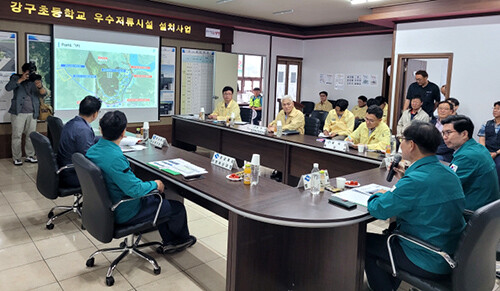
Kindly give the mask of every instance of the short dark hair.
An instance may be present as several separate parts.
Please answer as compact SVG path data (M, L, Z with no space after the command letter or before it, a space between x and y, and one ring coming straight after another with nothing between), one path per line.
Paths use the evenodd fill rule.
M345 99L338 99L336 102L335 106L337 107L337 106L339 107L341 112L345 111L349 105L348 101Z
M450 108L450 110L454 110L454 104L446 100L442 100L444 101L440 101L437 106L438 107L440 106L438 105L444 104L448 104Z
M36 70L36 65L34 63L28 62L29 63L24 63L22 66L22 72L29 71L31 71L33 68L35 72Z
M379 106L380 105L379 101L374 98L371 98L367 100L367 106L369 107L373 105Z
M387 104L387 98L386 98L382 96L378 96L374 98L378 101L379 105L381 105L385 103Z
M467 129L468 137L470 139L473 137L474 125L470 118L466 116L462 115L451 115L440 122L444 125L447 124L452 124L455 130L460 133Z
M404 130L403 135L405 140L412 140L418 147L421 152L425 154L435 154L439 145L441 144L441 135L436 127L432 124L428 122L424 122L419 120L415 120Z
M428 77L428 73L424 70L419 70L414 74L416 75L420 75L424 77L425 78L426 78Z
M363 95L361 95L357 98L359 99L363 101L363 102L367 102L367 97Z
M262 90L258 87L256 87L252 89L255 91L260 91Z
M96 112L100 110L102 102L100 99L90 95L88 95L80 102L79 107L79 114L85 116L90 116Z
M233 88L229 86L225 86L222 90L222 94L223 93L227 91L231 91L231 93L234 93L234 89Z
M100 119L99 123L103 137L107 140L113 141L118 139L125 129L127 125L127 119L124 113L118 110L114 111L109 111Z
M375 115L378 119L381 119L383 116L383 110L377 105L373 105L368 107L366 114L371 114Z
M454 104L454 108L455 107L460 105L460 102L455 98L451 97L447 99L448 101Z
M422 98L421 95L420 95L416 94L418 95L413 95L410 100L415 99L416 98L421 100L422 102Z
M319 95L324 94L327 96L328 96L328 92L324 91L319 92Z
M494 107L498 105L499 107L500 105L500 101L496 101L498 102L495 102L493 106L494 106Z

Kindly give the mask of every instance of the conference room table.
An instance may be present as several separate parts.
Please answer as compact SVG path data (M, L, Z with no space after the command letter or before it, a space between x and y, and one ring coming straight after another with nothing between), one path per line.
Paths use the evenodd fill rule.
M260 134L251 131L251 125L236 125L232 127L226 127L224 123L207 120L203 121L187 116L173 116L172 137L172 145L191 151L196 151L196 146L200 146L231 157L241 161L245 160L249 161L254 153L260 154L261 165L283 172L283 183L295 186L302 175L310 172L314 162L319 163L320 169L327 169L330 177L341 176L373 168L379 167L384 155L374 152L359 153L356 149L350 149L346 152L331 150L324 147L324 143L314 136L304 135L296 135L277 137L273 133Z
M363 278L366 224L373 219L362 205L350 211L328 203L331 193L326 191L314 196L307 190L295 188L261 176L259 184L251 186L225 179L230 171L211 164L209 158L171 146L160 149L150 146L145 150L125 153L136 175L145 180L162 178L168 188L173 189L182 196L228 220L228 234L226 290L359 290L363 283ZM209 172L194 180L187 180L178 175L172 175L148 165L148 162L171 159L180 158L205 169ZM347 179L355 179L362 184L373 183L388 185L385 181L385 169L374 169L346 176Z

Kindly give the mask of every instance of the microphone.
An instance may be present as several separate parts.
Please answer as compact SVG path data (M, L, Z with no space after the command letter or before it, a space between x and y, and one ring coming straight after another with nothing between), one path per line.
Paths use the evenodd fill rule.
M402 157L400 154L396 154L394 157L394 161L391 164L388 174L386 178L386 181L391 182L396 172L394 168L397 168L400 161L401 161Z

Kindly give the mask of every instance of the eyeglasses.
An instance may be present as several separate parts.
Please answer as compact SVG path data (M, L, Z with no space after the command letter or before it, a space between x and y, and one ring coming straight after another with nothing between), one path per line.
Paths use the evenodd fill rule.
M412 139L404 137L399 137L399 141L401 144L404 140L411 141Z
M454 132L458 132L455 130L448 130L446 131L442 131L442 135L444 136L448 136L452 133Z

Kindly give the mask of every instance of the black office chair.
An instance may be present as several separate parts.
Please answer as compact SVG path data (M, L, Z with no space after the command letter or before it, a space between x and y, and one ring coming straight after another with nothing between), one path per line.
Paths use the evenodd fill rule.
M65 166L61 168L58 168L56 160L55 153L52 148L49 139L45 136L37 132L31 132L30 137L38 159L38 165L36 181L37 188L40 193L47 198L53 200L59 197L74 196L74 203L70 206L56 206L52 208L48 214L49 221L45 224L47 229L54 229L54 224L53 223L55 219L70 212L74 212L81 216L81 188L72 188L63 187L60 183L59 174L65 170L71 168L71 166ZM58 209L64 210L57 214L53 212Z
M322 132L326 118L327 117L329 112L325 111L314 110L311 114L310 118L311 117L319 119L320 123L320 129Z
M240 108L240 114L242 121L246 122L251 123L252 119L253 110L250 108Z
M47 120L47 129L48 137L51 143L53 149L56 154L57 154L61 135L63 127L63 123L61 119L57 117L52 116L48 116L46 122Z
M307 101L303 101L299 104L302 104L304 106L302 110L302 111L305 116L309 116L313 111L315 106L315 103L313 102Z
M336 105L336 100L329 100L331 99L327 100L332 104L333 109L335 109Z
M312 117L305 117L305 133L306 135L317 136L320 132L320 120L316 118Z
M446 260L452 269L452 272L448 280L436 281L421 278L402 270L397 270L394 262L388 263L379 259L376 264L400 279L422 290L456 290L473 291L492 290L495 283L495 254L500 237L500 199L476 210L469 220L458 244L458 246L453 258L439 249L420 240L409 236L405 234L395 232L388 237L388 247L393 238L403 239L421 246L432 252L439 254ZM389 247L389 255L391 256L391 250Z
M160 196L160 201L154 221L145 222L130 226L122 226L115 224L114 214L113 212L121 203L139 198L124 199L113 205L110 199L100 168L80 153L76 153L72 155L72 159L79 181L80 181L85 201L82 211L82 221L83 225L91 235L101 242L106 243L111 242L113 238L119 238L126 237L119 247L100 249L91 254L86 263L87 267L94 267L95 260L95 256L100 253L109 252L121 252L121 254L113 261L108 269L106 276L106 284L111 287L114 283L113 272L119 262L128 254L132 253L146 260L153 265L154 270L154 274L160 274L161 268L153 257L139 250L141 248L155 245L159 247L163 244L159 242L151 242L139 244L143 233L154 230L157 224L166 222L169 218L164 218L158 219L160 208L163 201L162 197L158 191L153 191L145 196L156 195Z

